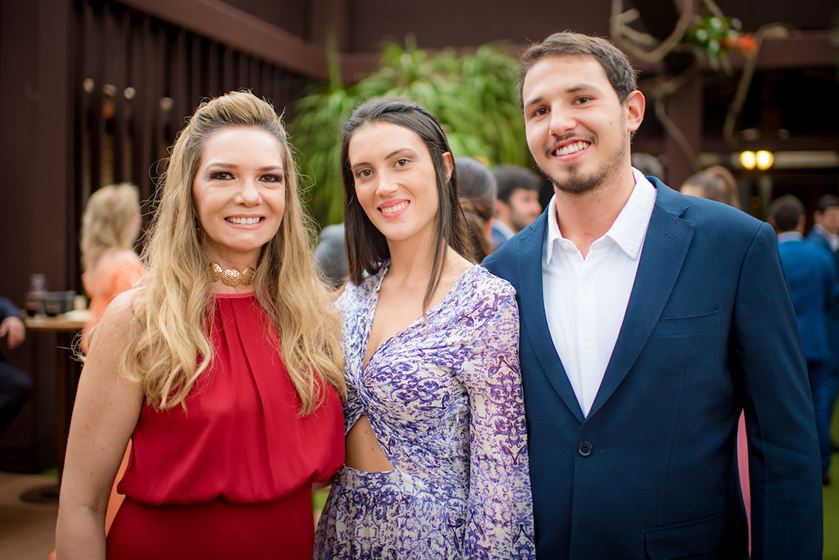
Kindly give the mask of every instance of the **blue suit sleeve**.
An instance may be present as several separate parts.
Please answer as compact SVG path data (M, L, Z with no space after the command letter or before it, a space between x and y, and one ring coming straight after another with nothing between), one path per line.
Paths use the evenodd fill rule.
M764 223L757 231L743 262L738 283L732 328L731 367L739 376L743 389L749 448L749 465L751 496L752 558L816 560L821 558L822 540L822 495L819 454L813 408L805 364L797 334L793 309L782 271L774 231Z
M4 320L10 316L22 317L20 312L18 308L11 302L8 299L0 297L0 321Z

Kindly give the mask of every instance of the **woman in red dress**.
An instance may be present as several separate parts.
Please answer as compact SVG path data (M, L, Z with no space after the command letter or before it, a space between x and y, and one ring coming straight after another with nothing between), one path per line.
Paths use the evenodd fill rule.
M313 534L311 484L328 480L343 462L343 422L340 397L345 393L338 339L340 325L314 268L298 192L297 175L280 119L270 105L248 93L234 92L202 104L179 136L171 155L145 257L149 270L140 286L119 296L111 303L90 343L74 409L61 492L57 533L59 559L148 559L311 558ZM127 496L105 541L103 523L109 489L129 437L133 444L129 465L118 490Z

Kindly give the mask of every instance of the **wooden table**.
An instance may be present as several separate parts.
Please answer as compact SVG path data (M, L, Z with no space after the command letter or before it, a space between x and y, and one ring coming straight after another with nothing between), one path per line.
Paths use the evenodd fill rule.
M25 323L28 333L55 333L57 342L56 349L56 368L58 375L58 385L56 447L56 459L59 481L62 473L71 416L82 364L74 357L73 344L75 337L86 325L88 321L61 317L43 317L25 318ZM58 484L26 491L20 498L26 501L33 502L52 502L57 501L59 488Z

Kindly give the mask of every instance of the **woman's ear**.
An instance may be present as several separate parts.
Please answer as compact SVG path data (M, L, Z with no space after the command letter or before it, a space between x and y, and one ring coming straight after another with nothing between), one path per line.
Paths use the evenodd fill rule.
M443 152L442 157L446 171L446 178L449 182L451 179L454 167L454 160L452 154L449 152Z

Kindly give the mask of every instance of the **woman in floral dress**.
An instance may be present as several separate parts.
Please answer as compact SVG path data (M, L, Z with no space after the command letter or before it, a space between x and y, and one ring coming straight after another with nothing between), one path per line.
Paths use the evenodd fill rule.
M369 101L356 109L344 127L342 157L346 204L345 217L350 280L338 303L344 317L343 337L349 398L345 406L346 464L336 475L316 533L316 559L374 559L535 558L526 432L518 358L518 310L512 286L473 263L458 198L456 172L448 142L436 118L418 105L406 100L386 98Z

